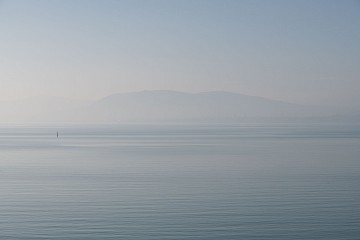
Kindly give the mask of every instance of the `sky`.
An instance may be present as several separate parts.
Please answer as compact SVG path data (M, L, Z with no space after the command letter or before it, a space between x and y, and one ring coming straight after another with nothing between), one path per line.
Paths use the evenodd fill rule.
M161 89L189 92L218 91L229 91L303 104L349 106L354 108L360 105L360 0L303 0L299 1L275 0L130 0L126 1L98 0L64 0L58 1L36 0L0 0L0 101L8 101L33 96L46 95L88 100L101 98L114 93Z

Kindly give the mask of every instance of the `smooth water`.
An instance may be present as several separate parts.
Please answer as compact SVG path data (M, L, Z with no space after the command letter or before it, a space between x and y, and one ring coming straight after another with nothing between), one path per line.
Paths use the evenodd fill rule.
M360 128L356 126L324 126L312 125L306 126L274 125L270 126L250 125L120 125L116 126L20 127L0 127L0 239L141 239L293 239L360 239ZM59 130L59 138L55 137Z

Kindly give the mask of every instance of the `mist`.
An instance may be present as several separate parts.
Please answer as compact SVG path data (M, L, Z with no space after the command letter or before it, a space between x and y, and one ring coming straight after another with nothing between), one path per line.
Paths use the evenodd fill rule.
M255 96L250 96L231 92L217 91L210 92L190 93L174 91L156 90L158 91L147 91L113 94L94 101L84 101L55 97L44 96L28 98L23 100L13 101L0 103L1 111L1 123L17 123L21 124L34 123L60 124L65 123L129 123L133 122L142 123L150 122L189 123L242 123L257 122L261 123L288 122L298 123L305 122L356 122L359 118L359 112L352 109L339 109L335 107L330 107L294 104Z

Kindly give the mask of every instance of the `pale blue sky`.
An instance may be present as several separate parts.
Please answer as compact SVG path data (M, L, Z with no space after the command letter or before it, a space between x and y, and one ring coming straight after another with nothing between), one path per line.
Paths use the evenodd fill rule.
M265 0L261 1L221 0L173 0L115 1L63 0L59 1L35 0L0 1L0 101L36 95L50 95L86 99L96 99L113 93L157 89L165 89L192 92L219 90L233 91L241 93L300 103L351 105L360 105L360 10L360 1L303 0L299 1Z

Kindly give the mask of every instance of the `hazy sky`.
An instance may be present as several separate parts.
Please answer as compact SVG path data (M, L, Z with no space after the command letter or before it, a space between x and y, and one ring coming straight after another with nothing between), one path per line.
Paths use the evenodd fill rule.
M0 101L36 95L50 95L86 99L94 99L118 92L164 89L194 92L216 90L224 90L301 103L360 105L360 1L322 0L281 1L203 0L170 0L118 1L62 0L56 1L40 0L0 1Z

